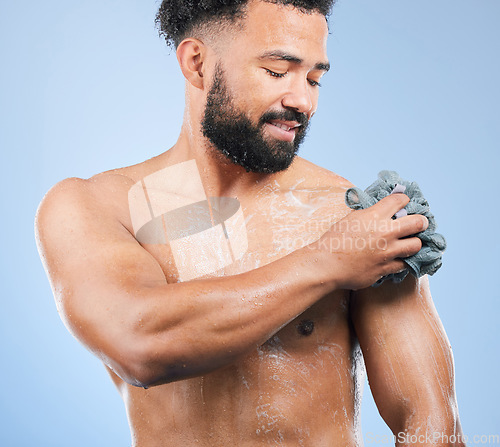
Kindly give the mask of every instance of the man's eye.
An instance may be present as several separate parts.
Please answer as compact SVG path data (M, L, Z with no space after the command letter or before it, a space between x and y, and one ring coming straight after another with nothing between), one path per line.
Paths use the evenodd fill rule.
M317 81L311 80L313 79L308 79L309 84L314 87L321 87L321 84Z
M273 77L280 78L284 77L287 73L279 73L272 71L268 69L265 69L268 74Z

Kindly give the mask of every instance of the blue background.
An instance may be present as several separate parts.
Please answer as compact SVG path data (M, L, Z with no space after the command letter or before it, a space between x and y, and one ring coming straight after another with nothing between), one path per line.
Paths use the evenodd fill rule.
M144 0L54 0L0 1L0 144L5 182L1 200L1 263L2 305L0 315L1 358L0 379L0 446L87 446L102 447L131 445L123 404L101 364L68 334L57 313L48 282L36 250L33 229L35 211L46 190L61 179L73 176L88 177L98 172L143 161L168 149L176 140L180 128L183 104L183 81L175 59L155 32L153 19L158 3ZM434 299L454 350L458 400L463 429L468 436L500 434L499 340L498 241L499 215L497 199L500 89L500 2L496 0L339 0L332 17L329 53L333 69L324 79L319 108L301 155L365 188L381 169L395 169L405 178L418 181L449 244L441 271L430 280ZM363 434L381 437L390 433L379 417L366 388L363 406Z

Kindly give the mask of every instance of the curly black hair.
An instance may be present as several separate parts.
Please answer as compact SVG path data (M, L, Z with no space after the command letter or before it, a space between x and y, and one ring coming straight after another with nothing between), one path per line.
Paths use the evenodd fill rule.
M229 23L233 24L244 17L248 0L163 0L157 13L155 22L159 30L160 35L164 37L169 46L177 47L182 40L197 27L201 26L205 23L223 25ZM267 2L286 5L290 4L303 12L318 12L327 18L333 5L337 0L263 0Z

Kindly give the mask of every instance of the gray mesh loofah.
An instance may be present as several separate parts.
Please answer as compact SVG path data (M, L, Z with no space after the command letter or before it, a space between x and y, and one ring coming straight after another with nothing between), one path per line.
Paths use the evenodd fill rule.
M351 209L358 210L368 208L390 194L398 184L405 186L405 193L410 198L410 202L404 207L408 214L420 214L426 216L430 224L425 231L415 234L422 240L422 248L418 253L403 259L409 268L401 272L385 276L377 281L373 286L378 286L384 281L390 279L394 282L399 283L411 272L417 278L427 274L432 275L442 266L442 254L446 248L446 241L442 235L435 232L436 228L435 218L430 211L429 205L416 182L409 182L401 179L395 171L381 171L378 175L378 179L364 191L356 187L346 190L345 202Z

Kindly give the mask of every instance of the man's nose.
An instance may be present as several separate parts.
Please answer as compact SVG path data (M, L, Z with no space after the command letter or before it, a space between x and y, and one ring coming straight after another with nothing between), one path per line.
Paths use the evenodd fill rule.
M313 109L313 101L312 99L308 81L307 80L303 81L295 82L291 85L289 91L283 96L282 103L283 107L293 109L299 112L307 114L309 117L312 113Z

